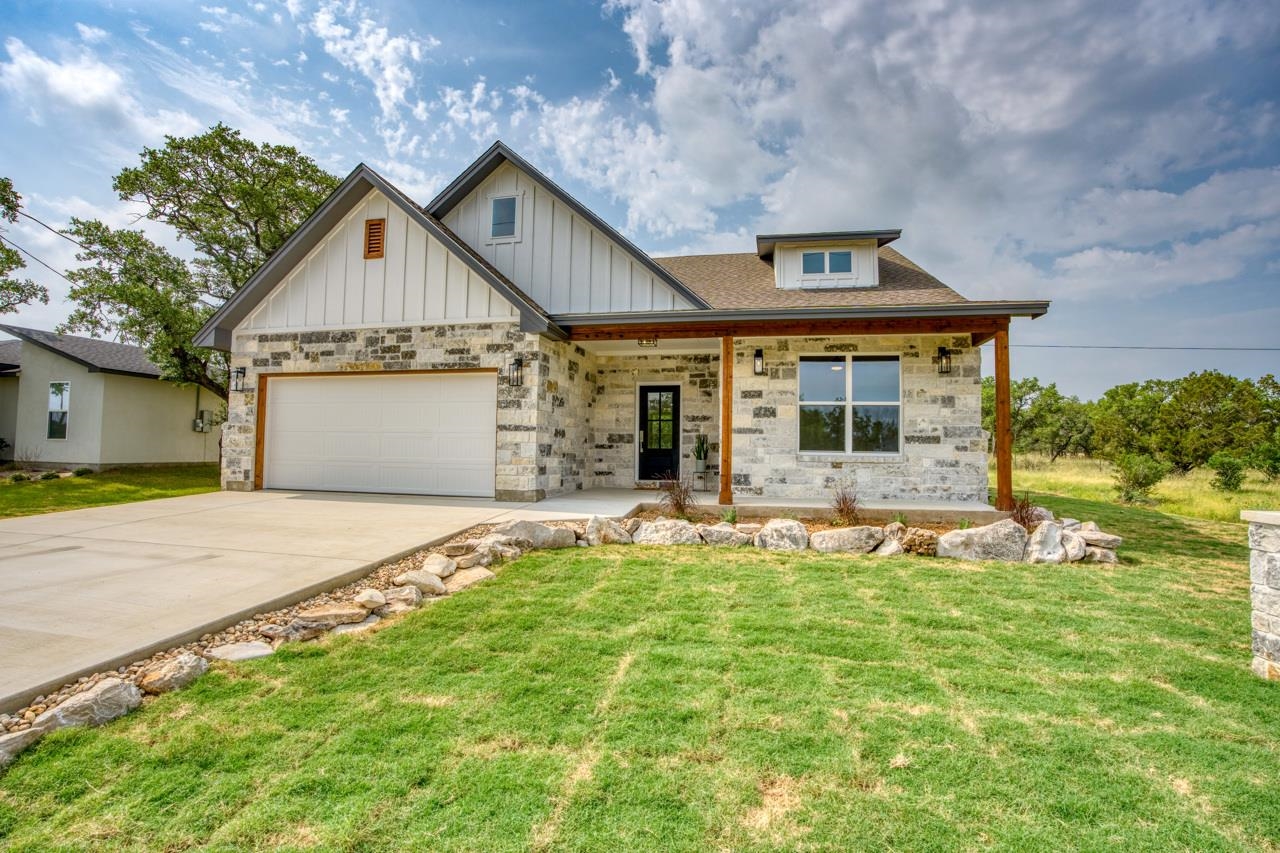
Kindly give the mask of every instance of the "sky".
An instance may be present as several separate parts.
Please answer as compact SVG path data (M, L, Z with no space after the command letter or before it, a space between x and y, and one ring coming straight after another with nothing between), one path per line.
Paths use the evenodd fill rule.
M257 141L292 144L340 177L364 161L424 203L499 137L653 255L754 250L755 233L901 227L901 252L971 299L1052 299L1049 315L1012 326L1013 369L1087 398L1119 383L1213 368L1245 377L1280 372L1280 352L1053 349L1047 346L1280 347L1280 19L1272 0L1204 0L1005 2L774 0L758 2L583 0L416 2L409 0L244 0L83 3L6 0L0 39L0 172L13 180L29 213L58 228L75 215L138 228L171 245L175 238L111 192L111 177L147 147L224 122ZM52 299L0 321L51 329L68 315L65 281L31 261L27 274L49 287ZM5 236L61 271L76 265L73 245L24 219Z

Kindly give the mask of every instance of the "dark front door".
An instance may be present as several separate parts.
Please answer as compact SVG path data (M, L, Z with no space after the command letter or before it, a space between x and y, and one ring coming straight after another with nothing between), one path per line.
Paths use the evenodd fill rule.
M639 443L638 477L642 480L652 480L679 475L679 427L680 391L678 387L640 386L639 391L638 439Z

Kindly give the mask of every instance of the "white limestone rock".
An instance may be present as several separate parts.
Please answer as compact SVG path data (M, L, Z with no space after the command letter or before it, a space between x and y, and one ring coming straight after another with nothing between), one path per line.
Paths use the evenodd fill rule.
M425 559L421 568L426 571L442 579L454 573L457 567L456 561L444 555L432 553L428 555Z
M1089 563L1108 564L1115 564L1119 562L1115 551L1097 546L1087 545L1083 562Z
M886 540L891 538L901 542L908 528L903 522L895 521L884 526L883 530Z
M138 707L142 700L142 692L135 684L114 677L104 679L86 691L74 695L36 717L30 727L46 733L57 729L75 726L97 726L125 715Z
M1064 528L1062 534L1062 544L1066 554L1065 562L1077 562L1085 558L1087 544L1084 539L1072 530Z
M527 520L506 522L495 528L492 533L511 537L528 541L532 549L552 549L574 547L577 538L573 531L567 528L554 527Z
M232 662L248 660L269 656L274 653L273 647L267 643L255 641L226 644L208 649L205 653L206 657Z
M703 544L704 541L694 525L686 521L674 519L666 519L650 522L642 522L633 535L634 544L655 545L678 545Z
M755 534L754 541L755 546L766 550L783 551L803 551L808 547L809 537L806 529L803 524L798 521L790 519L771 519Z
M408 612L418 608L422 601L422 594L418 588L413 586L403 586L393 588L384 592L387 603L375 610L375 614L383 617Z
M371 588L367 588L358 593L353 599L355 603L367 610L374 610L386 604L387 600L385 596L381 591Z
M587 522L583 536L583 542L590 546L613 544L632 544L632 537L625 527L612 519L596 516L592 516Z
M455 560L456 569L469 569L475 567L489 566L495 557L489 548L476 548L469 553L459 556Z
M368 616L365 607L355 604L331 604L300 610L296 612L294 620L291 624L306 627L317 627L326 630L330 630L338 625L360 622Z
M42 738L46 731L42 729L30 728L20 731L0 735L0 768L7 766L23 751Z
M420 569L415 569L401 574L392 579L397 586L413 586L425 595L446 595L446 588L441 578L431 572Z
M174 657L156 662L143 669L138 680L139 687L146 693L156 695L183 688L205 673L209 665L205 658L190 652L184 652Z
M904 549L900 541L896 538L890 537L886 537L881 543L873 552L875 554L879 556L895 556L905 553Z
M815 532L809 539L809 547L816 551L827 553L841 552L860 553L868 553L879 546L884 541L885 535L883 528L872 526L857 526Z
M1008 562L1021 562L1026 549L1028 534L1022 526L1010 518L992 524L964 530L948 531L937 538L937 556L971 560L996 560Z
M336 626L331 633L336 635L365 633L380 621L380 617L376 614L370 613L363 621L356 623L349 623Z
M1118 549L1123 543L1123 537L1107 533L1101 530L1095 522L1087 521L1074 531L1089 545L1110 550Z
M1027 563L1034 563L1059 564L1066 561L1067 553L1062 541L1063 535L1061 525L1056 522L1047 520L1039 523L1033 531L1027 541L1024 554L1024 558Z
M735 528L732 524L725 522L720 522L713 525L698 524L697 530L707 545L729 547L740 547L752 545L752 536Z
M461 591L479 583L497 577L494 573L487 569L478 567L457 571L447 579L446 586L451 594Z

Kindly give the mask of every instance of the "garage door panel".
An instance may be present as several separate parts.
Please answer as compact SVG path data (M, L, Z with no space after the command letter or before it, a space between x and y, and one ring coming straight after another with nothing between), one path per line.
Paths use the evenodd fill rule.
M441 374L322 377L281 377L270 380L264 441L264 487L276 488L454 495L493 497L496 461L496 378L491 374Z

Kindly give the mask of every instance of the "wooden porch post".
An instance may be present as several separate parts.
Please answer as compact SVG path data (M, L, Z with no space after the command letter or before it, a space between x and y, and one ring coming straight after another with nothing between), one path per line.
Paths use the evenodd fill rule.
M721 370L720 393L721 400L720 423L720 462L719 475L720 479L718 503L723 506L733 504L732 479L732 444L733 426L732 422L734 351L732 336L721 336Z
M1014 501L1012 478L1012 450L1009 347L1008 326L1006 321L996 332L994 340L995 346L995 445L997 474L996 509L1005 511L1012 510Z

